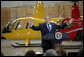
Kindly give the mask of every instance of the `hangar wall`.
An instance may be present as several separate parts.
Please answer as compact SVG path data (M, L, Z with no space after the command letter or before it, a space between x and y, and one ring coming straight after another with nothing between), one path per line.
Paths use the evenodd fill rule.
M12 19L15 19L21 17L30 17L34 16L34 8L36 7L32 6L19 6L15 7L1 7L1 31L3 28L7 23L9 21ZM71 11L72 3L62 3L64 4L58 3L60 4L50 5L46 5L45 8L45 13L51 15L53 17L58 17L62 14L63 10L64 12L62 16L65 17L70 17L71 15ZM80 15L83 16L83 1L80 1L80 5L79 3L78 7L79 5Z
M1 1L1 7L12 7L25 6L35 6L36 2L37 1ZM62 3L71 3L71 1L43 1L44 3L44 5L50 5Z

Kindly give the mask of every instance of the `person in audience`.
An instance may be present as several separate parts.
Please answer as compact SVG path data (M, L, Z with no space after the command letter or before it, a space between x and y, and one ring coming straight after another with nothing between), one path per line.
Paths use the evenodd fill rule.
M36 55L34 51L33 50L29 50L25 55L26 56L35 56Z
M62 48L57 48L56 51L59 57L60 56L67 56L66 51Z
M42 55L45 56L58 56L58 54L57 54L55 49L49 49Z

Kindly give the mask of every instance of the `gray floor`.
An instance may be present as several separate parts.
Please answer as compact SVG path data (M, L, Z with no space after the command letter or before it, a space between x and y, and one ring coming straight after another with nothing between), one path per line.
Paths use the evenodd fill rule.
M4 55L7 56L13 56L18 53L23 54L21 55L25 55L25 53L29 50L35 50L33 51L43 53L42 48L40 47L30 47L22 48L24 47L19 48L15 48L10 45L12 44L16 45L15 42L22 43L22 44L25 43L25 40L1 40L1 53L2 51ZM78 41L72 42L74 41L64 41L63 40L62 45L79 45L84 44L82 42ZM80 49L65 49L67 53L70 52L79 52ZM39 39L35 39L37 40L31 40L31 43L41 43L41 40Z
M10 45L12 44L16 45L15 42L21 43L25 43L25 40L1 40L1 53L2 51L4 55L7 56L12 56L16 54L17 53L22 53L24 56L25 54L28 50L34 50L36 52L41 52L42 53L43 52L41 47L28 47L24 48L26 47L22 48L23 47L19 48L15 48ZM32 40L31 43L35 43L35 42L36 41L37 44L38 43L42 42L39 40L37 38L37 40ZM38 42L37 41L38 40Z

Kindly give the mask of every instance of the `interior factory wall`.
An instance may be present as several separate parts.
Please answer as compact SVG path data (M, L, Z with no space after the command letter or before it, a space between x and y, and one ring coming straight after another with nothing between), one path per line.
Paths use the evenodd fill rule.
M35 6L36 1L1 1L1 7L12 7L25 6ZM44 5L50 5L63 3L70 3L70 1L44 1Z
M12 0L11 3L8 2L5 2L3 1L3 2L1 2L1 31L8 22L9 21L12 19L20 18L20 17L33 17L34 16L34 8L36 8L34 6L35 5L35 1L30 1L31 3L34 3L34 4L31 5L26 5L29 4L26 1L23 1L23 2L13 2ZM63 14L62 17L70 17L71 16L71 7L72 7L72 3L68 2L66 3L64 2L62 3L62 2L59 2L60 3L52 4L52 3L50 3L50 1L47 2L47 1L44 2L44 4L47 4L44 6L45 7L45 13L51 15L52 17L59 17L62 14L63 10L64 12ZM78 5L79 6L80 14L81 16L83 16L83 2L82 1L80 1L80 4ZM25 4L26 6L22 6L24 3L23 2L26 2L26 4ZM17 6L18 4L19 6ZM4 4L4 3L6 3ZM29 1L28 2L29 2ZM49 3L48 3L49 2ZM54 3L54 2L53 2ZM49 4L50 4L50 5ZM52 4L52 5L51 4Z

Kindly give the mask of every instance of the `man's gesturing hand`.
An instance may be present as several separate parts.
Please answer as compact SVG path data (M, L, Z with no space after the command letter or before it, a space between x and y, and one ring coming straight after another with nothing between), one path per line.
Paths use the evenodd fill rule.
M74 20L75 19L70 19L69 22L70 25Z

